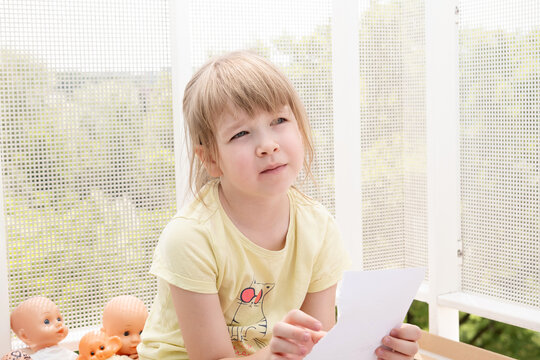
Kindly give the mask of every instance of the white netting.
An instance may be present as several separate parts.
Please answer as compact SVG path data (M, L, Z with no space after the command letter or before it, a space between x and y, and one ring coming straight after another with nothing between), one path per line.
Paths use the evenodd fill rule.
M363 199L363 260L365 269L412 266L427 266L427 244L425 122L424 3L418 0L398 1L360 1L359 44L360 57L362 153Z
M461 165L462 236L464 249L462 285L464 291L540 308L539 183L540 63L540 5L538 1L524 0L508 2L496 1L462 0L459 7L460 21L459 25Z
M80 328L100 324L102 307L110 297L122 294L133 294L150 305L155 289L155 280L148 272L155 242L164 224L174 213L175 202L170 70L168 38L168 3L164 1L5 1L0 3L0 111L1 119L0 148L5 210L9 272L10 307L33 295L46 295L59 306L70 328Z

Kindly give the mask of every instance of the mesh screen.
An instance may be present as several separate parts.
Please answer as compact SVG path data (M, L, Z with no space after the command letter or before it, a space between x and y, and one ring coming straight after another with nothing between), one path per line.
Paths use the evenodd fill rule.
M331 212L335 211L334 190L333 131L331 34L330 30L331 0L303 1L290 1L284 0L259 2L247 0L217 1L191 1L192 61L194 68L198 68L211 56L239 49L251 49L266 57L279 66L293 83L301 97L308 113L314 137L316 157L312 167L315 183L309 180L299 182L299 187L307 194L323 203Z
M155 289L155 279L147 274L155 243L164 224L174 213L175 205L170 66L168 42L168 5L166 1L6 1L0 2L0 112L1 118L0 149L6 223L10 302L11 308L32 295L46 295L58 305L70 329L100 324L103 306L110 297L122 294L135 295L150 305Z
M424 2L419 0L385 1L367 1L360 1L359 47L360 55L361 106L363 201L363 261L365 269L374 269L410 266L427 266L427 246L425 120Z
M461 174L462 236L464 251L462 285L464 291L540 308L539 186L540 53L540 3L536 1L464 1L460 3L459 47L460 75Z

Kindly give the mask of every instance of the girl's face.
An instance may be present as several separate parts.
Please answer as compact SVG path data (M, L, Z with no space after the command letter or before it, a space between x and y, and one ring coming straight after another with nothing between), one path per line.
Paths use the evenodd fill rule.
M229 111L224 112L217 124L217 145L219 157L217 161L210 165L209 173L213 176L220 176L223 188L240 195L261 197L284 194L294 182L303 165L304 155L304 148L301 134L299 130L297 121L289 106L285 106L276 113L261 111L251 117L243 111L237 111L235 115Z

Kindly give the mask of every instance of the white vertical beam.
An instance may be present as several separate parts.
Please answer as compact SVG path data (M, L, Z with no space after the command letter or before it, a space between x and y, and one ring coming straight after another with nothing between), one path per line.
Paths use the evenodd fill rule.
M360 122L360 75L358 37L358 0L333 0L332 35L334 130L335 197L336 211L336 220L339 226L346 246L350 253L354 269L362 269L362 237L361 166Z
M460 267L457 253L460 234L459 147L458 90L458 46L456 16L457 0L449 0L439 1L429 0L425 2L426 8L426 101L427 157L428 227L429 264L430 271L429 302L429 324L430 332L455 340L459 340L459 319L457 310L437 305L437 299L439 295L459 290L460 286Z
M172 100L174 136L176 189L177 209L181 208L186 200L190 198L189 189L189 163L186 151L184 131L184 123L182 109L182 101L186 84L190 79L192 74L191 57L190 22L189 16L190 10L189 5L190 1L186 0L170 0L170 38L171 54L172 88Z
M7 258L7 233L5 217L6 216L5 207L5 201L3 189L3 181L1 171L0 172L0 355L7 353L11 350L10 316L9 307L9 287L8 278L9 266Z

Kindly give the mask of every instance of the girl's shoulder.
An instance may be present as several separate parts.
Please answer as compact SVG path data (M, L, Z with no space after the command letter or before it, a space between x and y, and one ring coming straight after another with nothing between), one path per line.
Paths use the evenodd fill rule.
M329 212L327 208L318 201L310 197L302 192L302 191L295 187L291 187L289 191L289 196L291 200L292 205L297 217L302 216L308 217L316 221L322 221L324 224L328 221L333 221L333 215Z
M185 205L170 219L161 232L160 243L166 244L169 243L179 245L181 239L193 239L197 237L209 237L211 232L212 225L219 217L219 208L215 198L218 191L214 196L214 188L215 184L211 182L201 189L198 196Z

